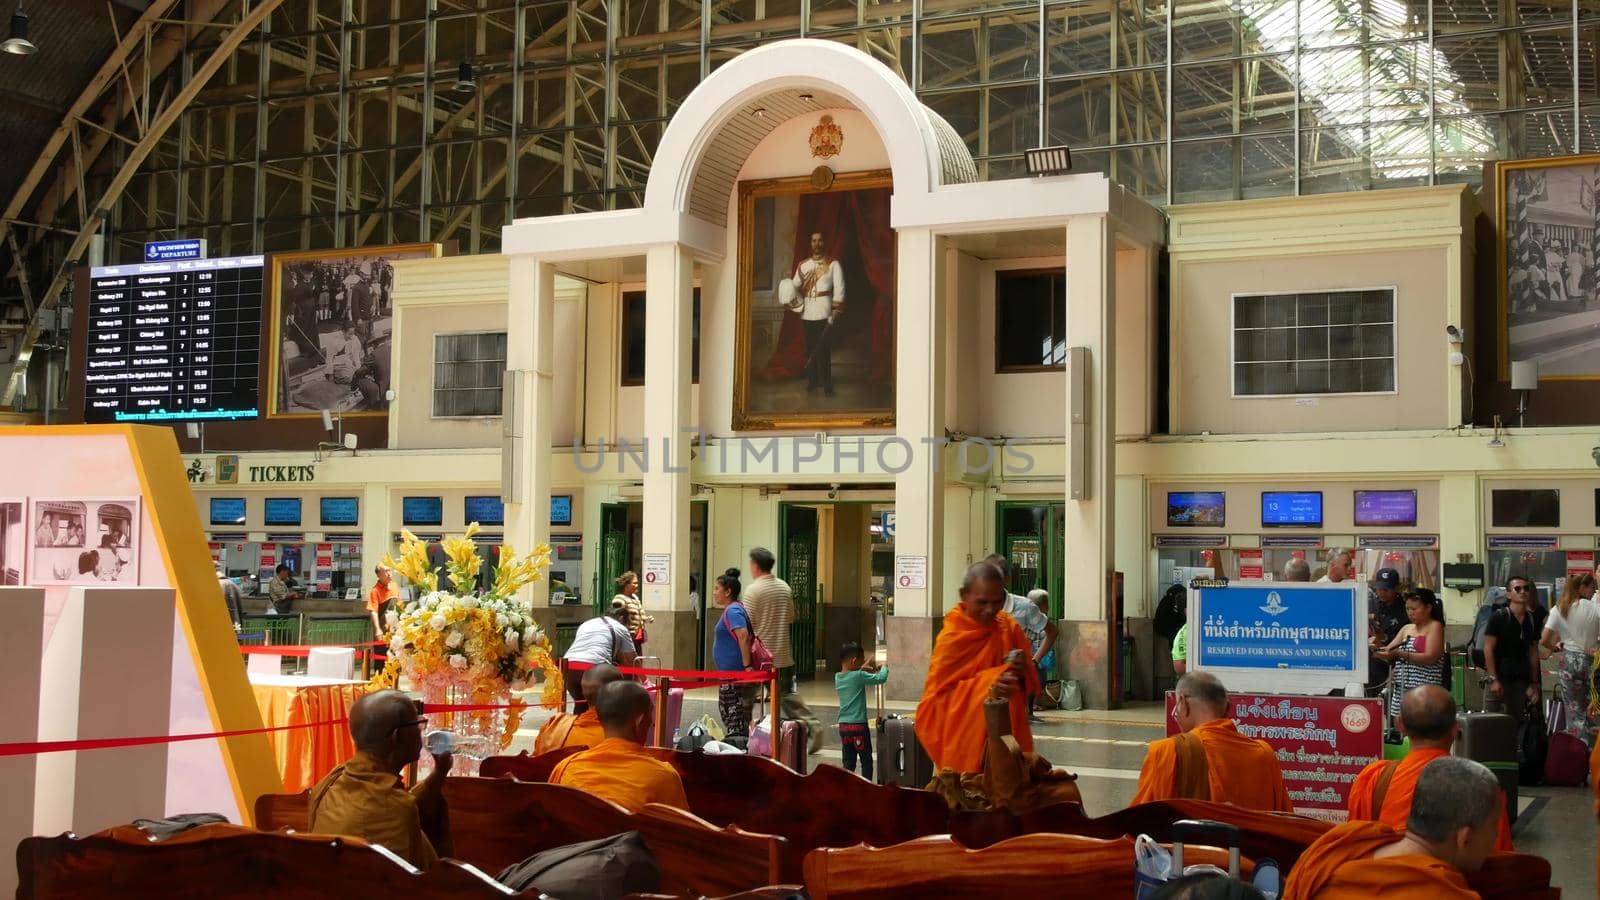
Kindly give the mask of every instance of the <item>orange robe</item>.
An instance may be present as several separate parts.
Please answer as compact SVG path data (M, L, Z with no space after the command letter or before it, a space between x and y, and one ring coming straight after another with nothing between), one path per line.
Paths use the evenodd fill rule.
M359 750L352 759L330 772L310 793L308 811L308 830L314 833L350 836L384 846L420 870L429 870L437 861L435 850L421 827L420 814L415 796L420 787L408 792L399 777L386 770L378 758Z
M1382 760L1371 763L1358 775L1350 790L1349 811L1350 820L1377 821L1398 831L1405 830L1418 777L1428 762L1451 755L1447 750L1429 748L1411 750L1399 763L1391 777L1384 799L1383 808L1375 813L1372 807L1375 789L1388 762ZM1503 806L1498 823L1495 850L1514 851L1506 810Z
M1025 661L1031 659L1031 646L1019 625L1002 611L991 626L980 626L958 606L947 613L933 650L923 693L914 721L915 733L937 769L950 769L962 773L981 773L986 753L987 729L982 708L992 686L1006 669L1005 656L1012 650L1022 651ZM1029 725L1027 698L1040 690L1035 666L1023 666L1024 687L1010 698L1011 731L1023 751L1032 752L1033 744Z
M1241 735L1232 719L1219 719L1197 725L1190 733L1200 740L1206 755L1210 800L1271 812L1293 812L1276 754L1268 743ZM1170 799L1198 799L1177 797L1178 751L1175 737L1150 743L1141 772L1133 804Z
M1596 746L1591 755L1590 766L1590 782L1596 795L1595 811L1597 818L1600 818L1600 741ZM1600 839L1597 839L1596 868L1597 884L1600 884Z
M671 765L651 756L642 745L622 738L607 738L592 748L578 753L560 762L552 772L549 782L579 789L617 804L631 811L636 811L649 803L661 803L688 811L688 803L680 775Z
M1376 822L1360 821L1341 825L1327 832L1306 849L1290 872L1280 900L1372 900L1375 896L1388 900L1480 900L1480 895L1470 888L1464 876L1452 866L1431 856L1411 854L1375 859L1372 853L1402 839L1402 833Z
M604 731L592 707L581 714L562 713L548 720L541 728L535 740L534 756L569 747L593 748L605 740Z

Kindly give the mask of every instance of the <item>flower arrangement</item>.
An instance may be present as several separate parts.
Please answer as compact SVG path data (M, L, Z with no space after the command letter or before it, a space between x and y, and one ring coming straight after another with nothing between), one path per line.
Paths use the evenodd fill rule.
M520 558L509 547L501 546L492 583L483 596L439 591L439 573L428 562L427 546L408 531L403 531L400 558L386 556L382 564L412 584L420 595L398 612L389 612L390 643L387 664L373 679L373 687L397 687L401 675L430 702L478 705L508 705L503 729L496 729L499 710L476 710L463 714L473 732L498 738L501 750L508 746L518 727L525 705L511 697L511 692L525 690L542 674L541 703L552 706L560 703L563 691L562 677L548 640L515 596L520 589L539 580L549 564L549 547L542 545ZM452 585L472 585L483 563L472 539L481 530L474 522L463 536L441 542L447 561L444 568Z

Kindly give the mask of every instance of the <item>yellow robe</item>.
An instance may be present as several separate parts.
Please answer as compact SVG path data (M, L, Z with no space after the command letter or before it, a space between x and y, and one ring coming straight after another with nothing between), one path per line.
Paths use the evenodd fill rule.
M934 647L922 697L914 719L916 735L937 769L950 769L960 773L975 773L983 771L988 736L983 711L991 687L1006 669L1005 656L1017 649L1030 661L1032 647L1015 621L1002 611L990 626L980 626L958 606L948 612ZM1028 696L1038 692L1037 667L1024 665L1024 687L1010 698L1011 732L1023 751L1031 752L1034 746L1028 721Z
M1402 833L1376 822L1360 821L1343 824L1329 831L1308 847L1292 868L1280 900L1372 900L1375 896L1388 900L1479 900L1480 895L1470 888L1464 876L1452 866L1431 856L1411 854L1375 859L1373 853L1402 839Z
M1359 820L1378 821L1394 829L1403 831L1408 820L1417 781L1424 767L1430 762L1449 755L1448 751L1430 748L1411 750L1398 764L1386 790L1382 811L1372 809L1374 792L1388 762L1382 760L1369 764L1357 777L1351 788L1349 806L1349 814L1352 821ZM1510 851L1514 850L1506 810L1502 808L1497 829L1496 850Z
M428 870L437 860L434 848L422 830L415 796L403 788L399 776L386 771L375 757L359 751L352 759L332 771L312 789L309 800L308 830L314 833L350 836L383 846L421 870Z
M642 745L620 738L608 738L595 746L561 761L552 772L550 782L579 789L617 804L634 812L652 802L688 810L688 803L680 775L671 765L651 756Z
M1199 739L1205 751L1210 800L1270 812L1292 812L1292 807L1275 753L1266 742L1244 737L1231 719L1218 719L1198 725L1189 733ZM1178 751L1175 737L1152 742L1147 752L1133 804L1169 799L1208 799L1178 797Z
M597 714L592 707L579 715L563 713L553 717L542 726L535 740L534 751L535 756L569 747L593 748L605 740L603 728L599 722Z

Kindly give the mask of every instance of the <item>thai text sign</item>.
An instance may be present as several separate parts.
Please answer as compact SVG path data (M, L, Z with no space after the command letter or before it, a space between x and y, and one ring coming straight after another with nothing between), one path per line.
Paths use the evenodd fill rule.
M1362 769L1382 755L1383 709L1378 699L1250 694L1237 694L1230 697L1230 713L1242 735L1266 741L1275 752L1296 813L1334 822L1346 821L1351 784ZM1179 730L1171 715L1175 696L1168 691L1166 725L1169 736Z
M1366 602L1349 581L1336 584L1287 584L1248 585L1236 583L1225 586L1207 586L1191 588L1189 619L1190 660L1198 669L1214 671L1235 690L1323 692L1365 682L1368 661Z

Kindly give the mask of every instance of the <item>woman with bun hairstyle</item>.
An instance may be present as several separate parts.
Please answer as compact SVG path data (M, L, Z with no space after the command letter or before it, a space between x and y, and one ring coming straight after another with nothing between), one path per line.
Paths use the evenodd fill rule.
M751 651L753 631L747 614L739 598L741 589L740 572L737 568L730 568L716 579L713 598L723 611L714 633L712 658L716 671L753 671ZM726 733L726 742L743 749L748 741L751 715L755 699L756 685L724 683L719 686L719 714Z

